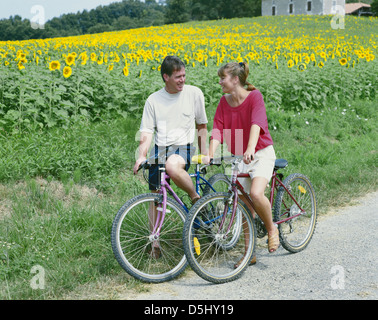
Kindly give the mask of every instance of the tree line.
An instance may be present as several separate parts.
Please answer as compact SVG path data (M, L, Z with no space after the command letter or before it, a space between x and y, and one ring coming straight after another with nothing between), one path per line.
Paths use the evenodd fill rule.
M145 0L145 3L138 0L123 0L122 2L112 3L106 6L99 6L95 9L82 11L77 13L63 14L62 16L53 18L42 25L33 24L30 20L24 19L18 15L5 19L0 20L0 41L14 40L43 39L47 38L62 37L122 30L176 23L181 23L194 20L212 20L225 18L248 17L261 15L261 0L166 0L164 4L158 3L154 0Z

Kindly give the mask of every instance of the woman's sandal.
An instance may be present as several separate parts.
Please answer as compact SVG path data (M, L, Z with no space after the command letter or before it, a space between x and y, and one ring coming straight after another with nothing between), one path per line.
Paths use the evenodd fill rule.
M253 257L252 255L252 258L249 263L249 266L256 264L257 261L256 256L255 254ZM234 268L237 269L242 262L244 258L244 256L239 262L234 265Z
M278 228L274 234L270 236L268 234L268 247L269 253L272 253L276 251L280 245L279 235L279 231Z

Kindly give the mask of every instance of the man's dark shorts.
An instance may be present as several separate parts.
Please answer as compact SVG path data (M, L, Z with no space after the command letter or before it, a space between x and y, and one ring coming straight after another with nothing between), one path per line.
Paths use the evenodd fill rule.
M160 181L159 168L164 166L165 161L172 155L175 154L180 155L184 159L186 164L185 166L185 170L188 171L190 167L191 159L195 152L196 148L191 144L187 144L189 145L179 146L175 145L166 147L160 147L156 145L152 148L150 156L156 158L156 163L152 165L149 171L149 190L157 190L160 186ZM160 155L158 159L158 155Z

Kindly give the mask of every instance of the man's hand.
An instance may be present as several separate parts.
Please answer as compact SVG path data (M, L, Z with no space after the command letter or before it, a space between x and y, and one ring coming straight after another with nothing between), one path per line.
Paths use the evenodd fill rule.
M140 166L143 162L147 160L146 157L142 157L138 158L135 164L133 169L134 175L136 175Z

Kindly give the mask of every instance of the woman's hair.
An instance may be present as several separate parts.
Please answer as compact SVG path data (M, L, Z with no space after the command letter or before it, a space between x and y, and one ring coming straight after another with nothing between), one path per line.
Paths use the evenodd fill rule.
M178 57L174 56L166 56L161 66L161 75L163 79L164 83L165 81L163 75L166 74L169 76L172 76L173 72L181 70L183 68L185 68L185 65Z
M226 73L229 74L234 77L238 77L241 85L244 87L247 86L247 91L252 91L256 89L253 85L246 81L249 74L249 67L247 63L245 62L238 63L236 62L231 62L221 67L218 71L218 76L220 77L225 76Z

